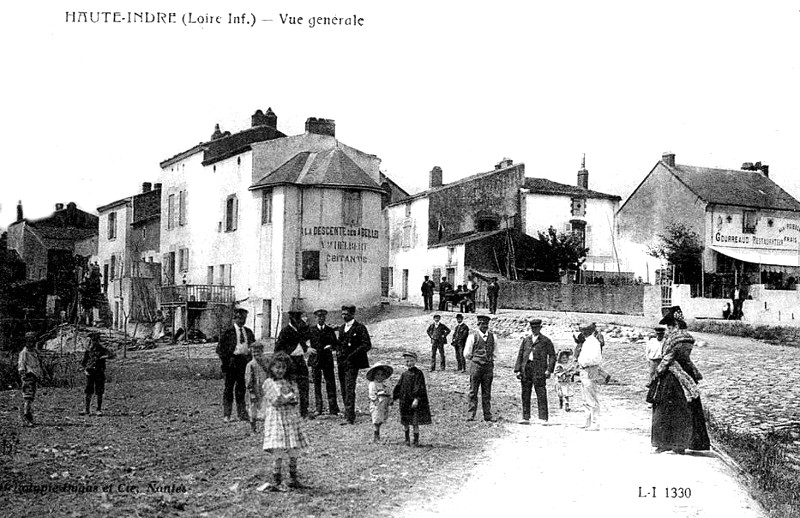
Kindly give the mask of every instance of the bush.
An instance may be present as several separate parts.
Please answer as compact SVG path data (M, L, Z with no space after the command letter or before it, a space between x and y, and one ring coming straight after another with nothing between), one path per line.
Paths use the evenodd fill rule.
M800 328L762 325L754 326L737 321L715 321L698 320L690 322L688 326L690 331L694 331L708 333L757 339L772 343L778 343L782 345L795 346L800 346Z

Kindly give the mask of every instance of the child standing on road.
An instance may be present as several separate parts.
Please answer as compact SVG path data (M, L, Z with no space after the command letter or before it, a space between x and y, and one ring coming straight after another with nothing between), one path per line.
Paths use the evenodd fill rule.
M263 384L267 377L266 364L263 355L263 344L257 341L249 346L254 358L246 365L245 374L245 383L246 389L249 395L249 415L251 428L251 432L255 434L257 430L257 420L264 420L263 394Z
M388 420L388 408L392 400L387 389L385 381L392 375L393 371L391 366L383 364L377 364L367 372L366 377L369 382L368 389L368 397L370 401L370 410L374 427L374 435L373 442L378 442L380 439L380 429L382 424Z
M263 382L263 402L265 409L264 438L263 448L273 459L273 481L263 484L257 490L286 491L285 487L281 485L281 467L283 459L289 457L289 488L298 488L303 487L297 480L297 460L301 449L308 446L307 440L300 427L300 419L298 407L298 390L296 384L286 379L286 373L291 363L289 356L281 351L272 356L267 369L268 378Z
M403 357L407 370L402 375L393 392L393 400L399 400L399 406L401 417L401 423L404 428L406 445L411 445L409 427L413 426L414 439L413 446L419 446L419 425L429 425L432 421L424 375L421 370L416 367L417 354L413 352L405 352Z
M23 400L23 404L21 413L24 425L30 427L34 426L33 412L32 408L36 392L37 383L42 379L42 370L40 360L36 348L35 333L29 332L25 334L25 345L18 358L18 370L22 382L21 389Z
M81 415L89 415L91 403L93 393L97 396L97 408L96 415L102 416L102 405L106 379L105 375L106 367L106 360L113 357L112 353L100 344L100 334L97 332L92 332L89 337L90 343L84 354L81 364L84 368L84 373L86 377L85 398L85 408Z
M574 396L573 380L575 373L574 366L570 364L570 358L572 354L572 350L563 350L558 353L557 360L554 370L556 390L559 400L559 406L569 413L570 409L570 398Z

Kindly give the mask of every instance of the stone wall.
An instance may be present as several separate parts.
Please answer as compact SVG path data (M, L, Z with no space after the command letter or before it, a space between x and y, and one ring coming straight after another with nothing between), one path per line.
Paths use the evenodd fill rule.
M505 308L547 310L598 313L611 313L644 315L645 285L614 286L608 286L550 283L531 281L500 281L499 307Z

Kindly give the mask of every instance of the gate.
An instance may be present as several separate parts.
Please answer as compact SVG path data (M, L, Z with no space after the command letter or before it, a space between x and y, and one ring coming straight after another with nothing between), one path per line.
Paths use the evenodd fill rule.
M665 311L663 310L672 306L672 285L660 285L661 293L661 303L662 313Z

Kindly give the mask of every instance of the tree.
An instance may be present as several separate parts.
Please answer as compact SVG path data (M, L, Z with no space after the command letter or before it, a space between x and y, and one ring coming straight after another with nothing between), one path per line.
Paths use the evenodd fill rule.
M546 234L538 232L538 241L532 252L534 267L542 273L542 281L557 282L564 273L577 271L584 262L589 249L585 247L579 237L573 234L559 233L551 225Z
M702 262L701 255L704 249L700 236L693 230L684 224L673 222L667 225L664 232L657 235L658 243L648 248L648 254L653 257L661 259L675 267L675 277L678 282L688 284L696 284L700 282L702 271Z

